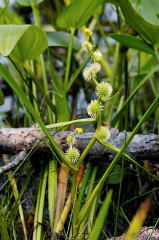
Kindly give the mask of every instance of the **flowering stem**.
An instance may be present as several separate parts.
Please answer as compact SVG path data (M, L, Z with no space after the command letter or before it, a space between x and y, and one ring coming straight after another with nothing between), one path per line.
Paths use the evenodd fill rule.
M93 81L95 84L96 85L98 85L98 83L93 74L91 74L91 77Z
M96 137L94 136L90 141L85 149L82 154L77 164L78 169L79 168L81 164L84 160L89 151L95 143L96 141Z
M97 124L97 129L99 129L101 127L102 123L102 119L101 112L98 117ZM99 99L98 102L100 103Z

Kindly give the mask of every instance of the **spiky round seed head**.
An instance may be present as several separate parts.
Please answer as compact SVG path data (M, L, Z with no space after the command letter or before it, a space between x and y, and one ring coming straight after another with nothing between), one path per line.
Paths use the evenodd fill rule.
M90 37L91 35L92 37L92 32L89 28L85 28L84 31L84 33Z
M73 136L68 136L66 140L68 142L66 143L70 145L71 143L72 145L74 140Z
M68 148L65 154L67 160L73 164L76 164L78 162L80 155L80 154L77 148L73 147L72 148Z
M106 127L101 126L100 128L96 130L95 135L98 140L98 141L102 142L106 142L110 137L111 134L109 129L110 128Z
M85 80L90 81L92 77L92 68L89 66L87 67L83 70L83 76ZM94 74L94 73L93 72L93 74Z
M96 50L93 54L93 56L95 60L96 61L100 61L102 58L102 53L98 50Z
M101 113L103 109L103 105L96 100L91 100L91 103L88 105L87 110L88 115L94 118L97 118Z
M101 66L97 61L96 63L92 63L90 66L90 68L91 68L93 73L95 74L99 72L101 70Z
M90 81L92 77L92 76L96 77L96 75L101 69L101 65L98 63L93 63L91 64L83 70L83 76L85 80Z
M83 43L83 51L88 52L92 50L93 48L93 46L90 42L86 41Z
M99 83L96 87L96 94L100 100L101 100L105 102L111 95L113 90L111 84L110 84L107 82L103 82Z
M83 129L81 128L76 128L75 131L77 134L83 134Z

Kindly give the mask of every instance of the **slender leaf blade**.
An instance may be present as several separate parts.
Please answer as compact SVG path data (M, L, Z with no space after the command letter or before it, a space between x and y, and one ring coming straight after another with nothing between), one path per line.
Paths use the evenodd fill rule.
M100 236L103 226L105 220L108 213L111 202L112 196L113 193L111 189L110 189L103 203L99 213L94 224L91 232L89 237L87 238L90 240L98 240Z
M0 89L0 105L3 105L4 103L4 97L1 87Z
M129 48L132 48L138 50L154 55L154 52L151 46L146 43L145 41L129 35L123 34L110 34L110 38L111 37L125 46Z
M33 4L38 4L44 1L45 0L16 0L20 5L25 6L31 6Z
M132 6L129 0L125 1L126 0L119 0L119 4L125 18L130 27L134 30L140 35L149 41L153 44L158 43L159 41L159 26L157 25L152 24L146 21L143 17L138 14Z

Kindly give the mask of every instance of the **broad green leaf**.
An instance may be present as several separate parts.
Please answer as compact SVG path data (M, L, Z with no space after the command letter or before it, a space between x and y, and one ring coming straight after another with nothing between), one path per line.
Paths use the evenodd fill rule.
M24 20L16 13L11 11L6 8L4 8L0 7L0 24L24 24Z
M63 96L59 96L59 94L56 94L55 97L55 104L56 110L57 122L59 122L66 121L70 119L70 113L71 115L67 99L67 96L64 94L61 95Z
M132 48L145 52L152 54L154 54L154 52L152 48L143 40L139 39L135 37L124 34L110 34L111 37L122 44L128 47L128 48Z
M33 4L38 4L42 2L43 1L45 0L16 0L20 5L25 6L31 6Z
M57 24L59 28L63 28L65 29L70 27L74 27L76 29L82 27L89 19L94 13L98 7L99 5L103 3L103 0L74 0L70 5L66 7L60 15L57 20Z
M0 87L0 105L3 105L4 103L4 96L2 91Z
M47 32L48 40L48 45L51 47L68 47L69 44L70 34L66 32ZM77 50L77 51L81 48L80 41L77 37L74 37L73 45L73 49Z
M159 11L159 1L157 0L141 0L141 14L144 18L144 19L153 24L159 24L159 19L157 15Z
M119 184L121 181L124 175L124 171L123 171L121 166L117 164L114 168L109 177L107 181L108 184Z
M119 4L128 25L140 35L145 39L152 43L153 44L159 43L159 25L154 25L148 22L136 12L129 1L130 0L124 1L126 0L119 0Z
M52 80L52 83L54 91L54 99L56 115L56 120L57 122L61 122L68 121L70 118L70 111L68 103L66 94L65 93L63 88L63 84L61 80L57 74L55 70L51 60L51 56L49 54L50 62L50 72Z
M0 54L3 56L7 56L11 55L13 58L22 62L33 59L40 55L47 47L47 37L46 35L41 28L31 25L0 25L0 33L1 31L0 38Z

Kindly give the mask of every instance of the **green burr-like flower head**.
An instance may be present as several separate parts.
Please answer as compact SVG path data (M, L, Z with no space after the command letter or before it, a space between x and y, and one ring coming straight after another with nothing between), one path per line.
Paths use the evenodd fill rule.
M67 160L73 164L76 164L78 162L80 155L80 154L77 148L73 147L69 148L68 148L65 154Z
M109 128L107 127L101 126L100 128L96 130L95 135L98 141L102 142L106 142L110 137L111 134Z
M98 84L96 88L96 94L100 100L102 100L104 103L111 95L113 90L111 85L107 82L102 82Z
M103 105L96 100L92 100L90 104L88 105L87 110L88 115L94 118L97 118L101 113L103 109Z

